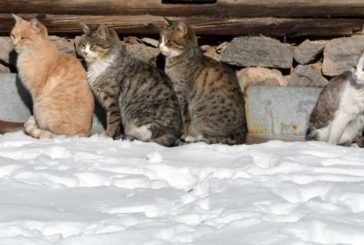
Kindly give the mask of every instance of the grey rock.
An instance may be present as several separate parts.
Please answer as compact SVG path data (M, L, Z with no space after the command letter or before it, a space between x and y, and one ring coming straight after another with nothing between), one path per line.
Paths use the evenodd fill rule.
M308 63L313 61L321 54L325 47L327 43L327 41L311 41L307 39L299 45L294 49L294 59L300 64L308 64Z
M293 48L290 44L286 44L274 39L266 37L240 37L238 38L234 38L230 44L223 52L222 57L222 61L232 65L243 66L257 66L277 68L291 68L293 59Z
M0 37L0 61L1 61L8 64L9 62L9 53L13 50L13 46L9 37Z
M272 86L287 86L287 81L285 77L283 76L281 72L275 69L271 69L260 67L247 67L237 72L237 75L241 89L245 92L249 86L257 85Z
M321 74L320 69L316 68L321 66L316 64L315 64L313 65L298 65L291 74L287 78L288 82L288 86L310 87L322 87L328 84L330 82Z
M56 36L49 36L49 40L57 47L60 52L68 54L75 56L75 50L74 43L74 39L69 39L63 38Z
M364 36L353 36L351 37L347 37L334 39L328 42L324 50L323 70L323 74L329 76L335 76L340 74L345 71L348 71L355 67L358 59L360 55L364 49Z

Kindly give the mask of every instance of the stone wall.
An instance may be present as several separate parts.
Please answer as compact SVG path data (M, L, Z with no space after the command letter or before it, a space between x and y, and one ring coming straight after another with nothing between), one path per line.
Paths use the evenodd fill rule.
M202 48L206 55L229 64L235 68L243 90L252 85L288 86L309 87L322 87L326 85L332 77L355 67L358 57L364 49L364 35L356 35L356 36L337 38L328 40L311 41L307 39L300 43L285 43L276 39L260 36L248 36L236 37L230 42L223 42L217 45L203 45ZM129 52L137 58L142 60L151 64L156 64L158 53L158 40L148 38L126 37L124 41ZM8 37L0 37L0 73L6 73L11 71L15 71L15 67L12 50L12 46ZM63 52L73 55L75 55L74 43L79 39L67 39L55 36L50 36L50 40Z

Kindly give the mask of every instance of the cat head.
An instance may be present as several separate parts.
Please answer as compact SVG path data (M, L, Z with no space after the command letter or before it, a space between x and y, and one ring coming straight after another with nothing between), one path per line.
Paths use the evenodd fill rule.
M16 22L14 26L11 31L10 37L16 51L19 52L29 49L35 46L43 40L48 39L47 28L36 19L34 18L29 21L27 21L18 16L14 14L13 15Z
M167 19L168 25L161 31L160 36L160 43L159 48L162 54L168 57L175 57L180 55L184 53L187 49L198 47L197 39L194 33L190 27L185 23L181 21L171 21Z
M117 33L113 29L106 26L102 24L97 26L89 26L85 24L80 24L83 28L84 33L81 37L76 45L77 53L83 57L87 63L91 63L105 58L109 54L113 47L116 47L119 43L119 39Z

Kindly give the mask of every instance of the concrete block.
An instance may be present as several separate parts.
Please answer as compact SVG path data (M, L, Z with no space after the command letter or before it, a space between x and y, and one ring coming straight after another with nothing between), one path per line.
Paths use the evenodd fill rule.
M28 92L21 83L16 74L12 73L2 73L0 76L0 119L8 121L19 122L24 122L27 120L31 113L30 111L32 107L31 104L31 98Z
M270 138L285 137L304 137L310 115L310 114L317 100L321 89L319 88L305 87L284 87L262 86L253 86L248 88L246 102L246 109L249 134L253 136Z

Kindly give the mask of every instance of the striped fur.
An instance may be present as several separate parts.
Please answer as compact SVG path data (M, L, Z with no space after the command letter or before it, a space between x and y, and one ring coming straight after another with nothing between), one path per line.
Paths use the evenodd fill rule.
M191 142L202 141L208 143L241 144L246 142L247 127L245 115L244 98L234 71L223 64L205 56L203 54L198 45L196 36L190 27L182 22L171 22L170 25L161 31L161 36L160 51L167 57L165 71L171 79L180 104L183 117L183 139L187 142Z
M178 144L181 131L181 118L178 101L168 77L154 67L135 59L127 53L126 49L121 43L115 31L103 25L93 28L84 25L85 34L81 38L79 42L76 46L77 52L84 57L87 65L87 72L90 84L97 99L106 111L106 135L110 137L117 138L138 139L138 140L155 142L167 146L172 146Z

